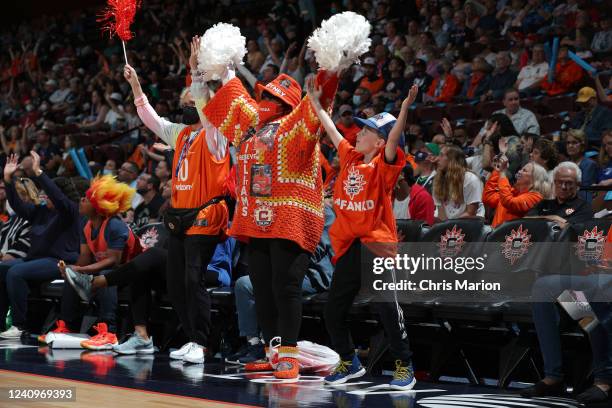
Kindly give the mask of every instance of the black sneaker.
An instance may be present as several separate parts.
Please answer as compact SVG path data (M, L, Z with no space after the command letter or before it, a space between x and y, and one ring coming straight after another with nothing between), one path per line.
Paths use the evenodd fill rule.
M527 388L521 391L520 394L522 397L529 398L535 398L551 396L560 396L566 393L566 387L563 381L558 382L551 385L546 384L541 380L532 387Z
M243 365L257 361L265 358L266 356L264 345L261 343L254 345L248 344L246 354L242 356L238 359L238 363Z
M589 404L603 402L608 400L609 396L609 392L605 392L600 388L594 385L576 397L577 401L583 404Z
M239 360L240 358L245 356L248 352L249 343L247 343L242 346L234 353L226 357L225 362L233 364L240 364Z

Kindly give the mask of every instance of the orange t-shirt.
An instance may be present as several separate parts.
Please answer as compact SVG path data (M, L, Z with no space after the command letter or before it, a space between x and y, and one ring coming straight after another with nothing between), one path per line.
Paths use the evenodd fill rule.
M541 83L541 87L549 96L553 96L568 92L576 84L582 79L584 72L581 67L571 60L564 63L557 63L555 67L555 73L553 83L548 83L548 74L546 75Z
M361 87L369 90L372 95L373 95L381 91L384 85L384 78L380 77L373 81L371 81L366 77L365 77L359 82L359 87Z
M336 124L337 129L341 132L343 136L352 146L356 146L356 139L357 135L361 129L354 123L349 127L346 126L339 121Z
M229 154L224 155L224 159L218 160L210 153L206 140L206 130L202 129L197 133L192 131L191 126L186 126L179 135L176 141L174 160L175 168L172 173L172 189L171 204L173 208L195 208L199 207L214 197L226 195L227 193L225 186L229 171ZM200 211L193 226L187 230L186 235L217 235L225 232L228 224L228 210L225 201L211 205Z
M405 163L405 153L398 147L397 156L394 164L385 163L384 149L369 163L363 163L363 154L357 152L345 139L338 146L338 151L340 162L340 171L335 185L334 196L334 208L336 219L331 227L329 232L331 243L335 253L334 262L348 250L355 239L359 239L363 243L397 243L396 225L392 206L391 195L400 173Z

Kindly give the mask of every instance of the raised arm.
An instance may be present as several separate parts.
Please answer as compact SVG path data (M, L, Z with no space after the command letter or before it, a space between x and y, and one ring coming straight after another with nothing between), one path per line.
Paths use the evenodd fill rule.
M142 89L135 71L130 65L126 65L124 69L124 76L131 86L138 115L144 125L156 135L162 139L165 143L174 148L176 144L176 140L180 132L186 125L173 123L160 117L149 103L147 98Z
M250 87L254 89L257 82L257 78L255 76L246 66L242 65L238 65L236 69L237 69L240 74L242 75L249 85Z
M11 207L20 217L30 220L35 210L35 206L30 203L26 203L22 201L16 191L13 181L13 176L18 167L18 155L13 154L8 157L4 169L4 180L6 187L7 199Z
M320 100L322 93L321 87L315 87L313 78L309 78L306 85L307 87L307 94L313 109L334 146L337 150L340 143L344 138L337 129L327 110L322 107Z
M32 178L35 183L41 187L45 192L57 211L67 216L71 216L78 217L78 206L64 194L50 178L44 173L40 167L40 156L34 151L30 152L33 160L32 171L34 174Z
M389 134L387 142L385 146L385 160L389 163L394 163L396 159L398 144L405 127L407 119L408 110L417 98L419 89L417 85L413 85L410 90L408 95L402 103L399 116Z

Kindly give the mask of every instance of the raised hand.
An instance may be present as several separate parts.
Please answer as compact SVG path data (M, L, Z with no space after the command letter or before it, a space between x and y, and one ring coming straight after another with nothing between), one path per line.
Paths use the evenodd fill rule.
M5 183L10 183L13 175L17 169L18 167L18 155L14 154L11 154L7 159L7 161L4 168L4 179Z
M322 94L322 90L320 87L316 88L315 87L314 78L310 76L306 82L306 88L307 94L309 97L314 106L316 107L320 106L320 99Z
M453 134L452 127L448 119L447 118L443 118L441 124L442 129L444 134L447 141L452 139L453 138Z
M133 90L135 86L139 85L139 82L137 74L133 67L132 67L128 64L126 64L124 68L124 77L131 86Z
M198 56L200 48L200 44L201 38L197 35L192 38L192 40L190 45L191 53L189 59L189 65L191 70L193 71L197 70L198 62Z
M402 109L406 109L408 108L415 102L418 95L419 89L417 85L413 85L410 89L407 97L403 100L402 105Z
M490 124L488 128L485 132L484 138L485 140L489 140L492 135L497 131L498 127L498 122L493 122L495 123Z
M30 150L30 155L32 158L32 170L37 177L41 172L40 165L40 156L33 149L31 152Z

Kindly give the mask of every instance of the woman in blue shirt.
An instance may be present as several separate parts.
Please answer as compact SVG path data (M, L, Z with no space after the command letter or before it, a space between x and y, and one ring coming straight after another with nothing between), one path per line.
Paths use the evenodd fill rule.
M582 130L572 129L567 132L566 141L566 149L570 160L578 165L582 173L581 186L586 187L591 186L597 183L598 171L598 166L593 160L586 158L584 154L586 146L585 135ZM592 193L585 191L579 191L577 196L588 202L592 202Z

